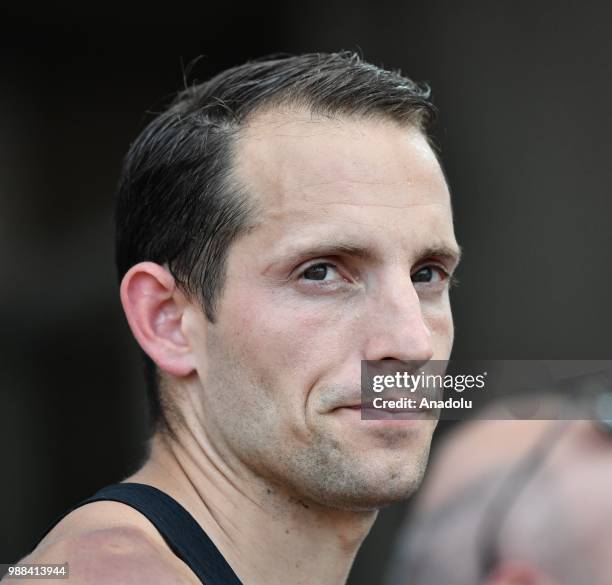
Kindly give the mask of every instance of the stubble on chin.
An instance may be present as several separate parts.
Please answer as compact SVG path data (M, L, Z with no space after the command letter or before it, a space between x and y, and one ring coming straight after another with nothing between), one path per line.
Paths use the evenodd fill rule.
M276 462L279 472L269 478L276 484L284 487L292 499L306 505L311 504L347 511L374 511L408 498L420 485L427 465L430 443L422 438L407 452L401 449L369 451L365 444L360 450L350 449L335 437L320 436L308 446L290 453L280 450ZM400 441L396 434L389 433L390 445Z

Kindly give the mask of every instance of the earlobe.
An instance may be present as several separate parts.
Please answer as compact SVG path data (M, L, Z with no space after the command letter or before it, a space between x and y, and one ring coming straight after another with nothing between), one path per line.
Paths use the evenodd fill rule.
M157 365L162 370L179 377L187 376L195 370L191 345L183 331L182 322L187 305L186 298L176 285L174 277L163 267L152 262L142 262L132 267L122 279L120 293L122 305L132 332L141 347Z

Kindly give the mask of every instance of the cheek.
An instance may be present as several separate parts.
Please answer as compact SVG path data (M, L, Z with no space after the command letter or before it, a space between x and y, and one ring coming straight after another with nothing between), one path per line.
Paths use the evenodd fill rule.
M431 333L435 354L434 359L446 359L445 354L449 354L452 347L454 336L454 324L450 304L447 297L445 302L435 305L423 307L423 317Z
M226 342L231 344L235 353L239 354L243 365L258 371L257 375L275 379L281 383L288 379L295 385L312 377L320 364L324 363L325 356L334 352L333 348L337 345L336 335L341 329L338 319L312 305L288 301L274 295L270 296L267 292L255 289L248 295L241 295L233 300L231 311L226 318L224 335Z

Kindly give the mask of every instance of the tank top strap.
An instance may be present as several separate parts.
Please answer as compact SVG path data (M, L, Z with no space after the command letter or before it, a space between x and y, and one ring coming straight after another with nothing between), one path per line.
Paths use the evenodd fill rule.
M169 495L153 486L137 483L118 483L104 487L90 497L78 503L57 518L47 530L45 535L63 518L72 511L86 504L101 501L116 501L130 506L145 516L156 528L175 555L185 562L204 585L243 585L240 580L212 541L188 511Z

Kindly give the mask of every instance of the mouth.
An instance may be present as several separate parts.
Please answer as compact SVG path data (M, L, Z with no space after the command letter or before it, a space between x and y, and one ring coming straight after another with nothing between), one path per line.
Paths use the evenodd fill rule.
M433 418L434 410L427 408L420 408L417 406L407 406L402 407L394 406L375 407L372 402L365 402L345 406L341 406L334 410L342 410L355 412L360 414L363 420L392 419L396 419ZM420 401L416 401L417 405Z

